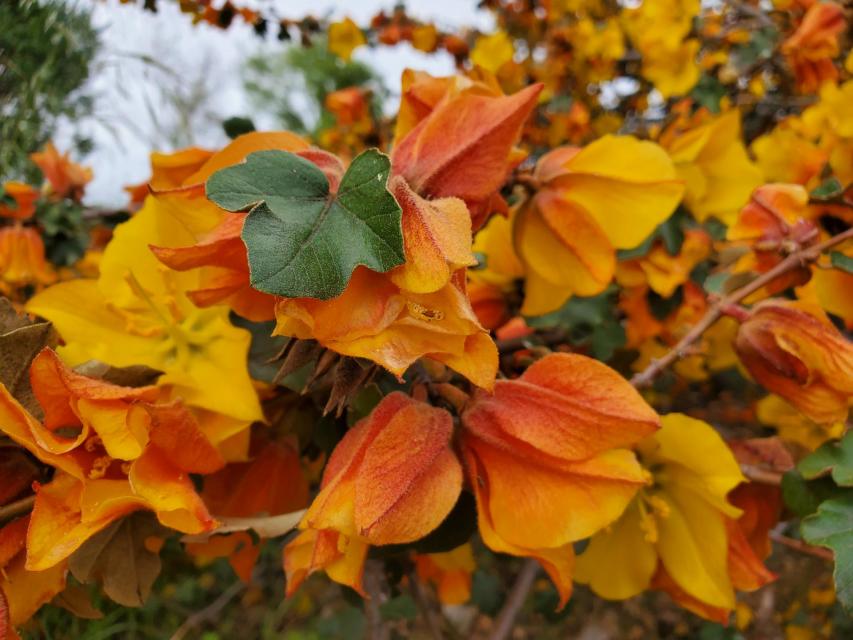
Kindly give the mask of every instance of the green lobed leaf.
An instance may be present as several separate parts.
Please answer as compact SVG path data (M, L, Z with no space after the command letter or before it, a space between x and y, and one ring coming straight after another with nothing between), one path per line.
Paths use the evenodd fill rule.
M375 271L385 272L405 262L400 207L386 187L391 162L387 156L374 149L364 152L355 158L343 177L336 193L332 193L327 178L317 166L295 154L276 150L251 153L244 163L220 170L209 178L206 187L208 199L229 211L249 211L241 236L247 247L251 285L258 290L279 296L329 299L340 295L346 287L355 268L361 264Z
M827 442L810 455L803 459L798 465L798 469L806 479L813 479L830 474L837 485L845 487L853 487L853 433L848 432L840 442Z
M834 576L837 598L848 612L853 611L853 493L848 492L845 496L825 501L819 507L817 513L803 520L801 524L801 531L805 540L811 544L827 547L835 552L835 563Z
M803 518L816 512L820 504L824 501L842 495L844 490L836 486L830 478L824 477L813 480L807 481L798 470L794 469L785 473L782 479L781 487L784 501L786 506L799 517Z

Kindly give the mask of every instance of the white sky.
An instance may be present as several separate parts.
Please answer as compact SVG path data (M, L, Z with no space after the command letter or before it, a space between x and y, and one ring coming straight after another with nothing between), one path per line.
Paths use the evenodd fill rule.
M118 0L92 3L94 26L101 31L102 49L88 87L95 96L95 115L82 121L61 123L55 140L61 151L68 148L75 133L93 138L96 148L83 162L93 167L94 179L87 188L86 203L98 206L122 206L127 202L123 186L143 181L149 176L149 155L152 150L172 151L162 132L170 126L162 121L174 113L163 104L162 87L185 93L203 77L213 93L203 112L195 114L191 127L194 145L212 148L221 147L227 140L221 128L221 121L233 115L252 115L242 84L241 66L248 57L267 48L278 51L277 26L271 24L265 42L237 17L229 29L223 30L204 24L192 25L188 16L182 15L174 2L161 2L158 14L143 11L137 6L120 5ZM353 56L377 70L392 93L397 90L400 74L407 66L423 69L439 75L453 72L452 58L446 53L426 55L404 44L395 47L361 48ZM357 0L343 3L327 0L246 0L238 4L276 10L277 16L299 18L310 14L338 18L348 15L363 25L381 9L392 10L395 0ZM434 21L440 28L471 26L487 32L493 28L492 15L476 8L477 0L415 0L407 3L410 15ZM272 124L256 117L258 128L268 128Z

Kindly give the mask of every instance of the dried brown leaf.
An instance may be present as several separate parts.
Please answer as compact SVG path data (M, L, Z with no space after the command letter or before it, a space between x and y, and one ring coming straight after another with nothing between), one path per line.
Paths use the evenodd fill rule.
M85 587L73 584L66 586L65 590L56 596L51 602L52 605L62 608L68 611L78 618L95 620L103 618L103 613L92 604L90 593Z
M85 584L100 583L105 594L119 604L131 607L141 606L150 594L151 588L161 569L159 553L152 551L146 543L149 538L164 537L169 532L158 523L153 514L146 512L135 512L116 522L92 537L69 558L69 569L77 580Z
M97 378L109 383L126 387L141 387L155 384L162 372L143 365L134 365L126 367L116 367L97 360L90 360L75 367L75 371L88 377Z
M45 347L55 347L58 343L58 336L49 322L34 322L16 314L10 303L5 299L0 299L0 383L4 384L11 394L34 416L40 420L43 416L42 410L34 396L30 385L29 370L33 358Z

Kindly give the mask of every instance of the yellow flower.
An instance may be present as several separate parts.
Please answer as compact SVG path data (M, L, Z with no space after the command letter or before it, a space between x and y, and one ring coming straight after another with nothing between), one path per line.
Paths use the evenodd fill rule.
M749 159L741 138L740 114L736 109L714 118L678 130L674 127L662 135L661 143L669 153L676 166L677 173L686 183L685 203L696 218L701 222L713 216L728 224L734 221L740 208L747 202L753 190L763 182L761 172Z
M825 425L816 423L809 419L780 397L772 394L761 399L756 405L756 412L758 420L762 423L775 427L783 440L796 443L810 450L814 450L828 440L839 438L843 435L845 425L841 422Z
M591 81L601 81L611 79L614 74L614 64L625 55L625 46L623 34L618 21L614 17L600 22L585 17L577 21L570 29L568 33L574 48L574 52L576 56L574 70L578 74L583 74Z
M664 98L686 95L698 82L700 75L700 69L696 61L700 45L699 41L695 39L689 39L681 43L675 48L671 50L663 49L651 49L643 55L642 75L654 84L656 88Z
M230 324L227 307L218 306L202 309L192 303L185 293L199 288L199 271L177 272L164 267L151 252L148 245L176 247L192 244L219 222L220 212L203 198L188 207L183 197L164 194L149 196L144 206L132 219L118 227L101 260L99 279L79 279L54 285L29 300L27 310L53 322L66 343L58 352L70 366L93 359L117 366L144 365L164 372L157 383L169 389L173 397L181 397L188 405L211 412L208 435L216 444L245 429L249 422L262 419L262 412L246 366L251 334Z
M789 118L769 132L755 139L750 147L767 182L799 184L811 187L817 186L820 174L827 160L827 153L817 145L802 134L793 124L794 118Z
M354 50L362 45L366 44L366 39L360 28L349 17L342 21L333 23L329 25L328 34L328 47L329 51L344 60L349 61Z
M650 471L651 481L630 504L620 519L606 530L593 536L587 549L576 560L576 580L587 584L600 596L612 599L629 598L649 588L660 564L680 589L708 606L730 610L735 607L734 590L728 569L728 539L726 518L737 518L742 512L727 501L727 494L744 479L734 457L719 435L706 423L681 414L670 414L662 418L662 429L637 446L643 466Z
M475 45L470 55L470 59L473 64L481 67L495 74L502 66L513 58L514 50L512 41L504 31L499 31L489 36L481 36L476 40Z
M686 94L699 81L700 69L696 61L700 43L694 39L685 39L692 27L693 20L699 13L700 5L699 0L644 0L638 8L624 10L623 14L625 31L642 55L642 75L653 83L664 98Z
M525 298L521 313L527 315L541 315L557 309L572 295L590 296L601 292L611 282L615 269L615 250L632 248L638 245L662 222L668 218L681 199L684 184L676 178L674 165L659 146L627 136L618 137L608 135L583 148L560 147L543 156L537 165L535 175L542 186L533 198L513 214L513 239L516 253L525 270Z

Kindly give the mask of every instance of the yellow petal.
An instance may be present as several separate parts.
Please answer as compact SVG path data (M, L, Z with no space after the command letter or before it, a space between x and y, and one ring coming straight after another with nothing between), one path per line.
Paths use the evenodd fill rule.
M28 312L50 319L67 344L57 350L65 361L72 366L90 359L96 359L119 366L142 364L156 368L162 367L162 359L152 347L152 339L128 332L127 319L115 312L101 292L96 280L78 279L52 286L33 297L27 304L26 308Z
M547 189L538 194L532 205L519 211L515 220L514 239L517 251L527 268L528 274L551 284L554 289L568 289L579 295L588 296L600 293L611 280L615 269L615 254L605 233L596 221L581 207L574 202L574 193ZM555 298L550 301L548 312L559 308L566 299ZM526 305L524 313L529 313L530 305Z
M610 599L624 599L632 597L647 589L657 568L658 558L654 545L646 540L641 525L641 517L638 500L634 500L628 507L620 519L606 529L593 536L584 552L576 559L575 578L580 583L587 584L599 596Z
M728 542L726 528L722 515L712 506L702 500L698 500L689 492L673 486L667 493L660 496L669 506L669 515L657 519L659 538L657 548L664 567L677 584L689 594L712 606L734 609L734 592L727 570Z
M668 218L678 205L684 190L684 184L677 178L674 165L664 150L656 144L631 137L606 135L580 150L566 165L568 173L552 180L552 186L565 189L572 200L584 207L606 233L616 249L627 249L639 245L657 226Z
M727 494L745 479L731 451L717 432L706 423L683 414L673 413L662 417L662 428L652 437L659 446L655 454L655 459L668 461L673 468L667 470L667 478L673 479L666 486L678 486L690 490L716 509L732 517L738 517L741 511L727 502Z

